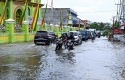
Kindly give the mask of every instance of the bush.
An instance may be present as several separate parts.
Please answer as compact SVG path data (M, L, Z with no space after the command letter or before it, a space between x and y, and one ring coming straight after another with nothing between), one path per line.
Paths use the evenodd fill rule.
M109 31L107 30L105 30L102 35L105 36L107 36Z

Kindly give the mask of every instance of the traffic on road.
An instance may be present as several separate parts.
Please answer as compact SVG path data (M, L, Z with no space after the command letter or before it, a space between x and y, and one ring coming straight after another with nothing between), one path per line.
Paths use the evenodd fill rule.
M82 44L82 41L87 41L89 39L93 40L91 41L96 40L94 39L98 36L99 39L101 35L98 33L100 32L96 33L97 32L93 29L88 29L90 30L83 30L77 31L73 31L62 33L60 37L59 37L55 34L53 33L55 32L41 31L37 31L36 35L34 37L34 44L37 45L44 46L49 45L55 43L56 43L56 47L55 50L59 50L62 49L63 46L66 47L64 48L69 50L69 51L74 49L74 45L78 45Z
M125 67L124 63L125 61L125 56L124 51L125 53L124 45L118 42L109 42L107 38L101 36L99 39L97 36L93 42L90 38L86 41L82 41L82 44L74 46L74 50L69 51L63 47L62 46L63 49L55 51L56 44L51 44L48 46L38 46L34 44L34 42L25 43L21 43L9 44L0 45L0 80L123 80L125 79L124 75Z

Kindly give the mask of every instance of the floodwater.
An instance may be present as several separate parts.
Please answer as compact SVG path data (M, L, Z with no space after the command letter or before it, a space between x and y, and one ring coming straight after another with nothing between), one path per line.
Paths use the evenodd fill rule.
M114 42L110 42L104 37L100 37L102 38L97 38L93 41L89 40L85 42L83 41L82 45L75 46L75 50L71 51L65 50L58 51L56 52L54 51L55 47L55 45L47 46L35 46L32 42L26 43L5 44L0 45L0 80L125 80L125 47L122 43Z

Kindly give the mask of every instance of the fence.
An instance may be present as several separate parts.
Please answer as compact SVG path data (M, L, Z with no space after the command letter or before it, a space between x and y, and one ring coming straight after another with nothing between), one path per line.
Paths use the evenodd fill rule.
M59 26L48 26L42 27L38 25L37 24L37 29L38 30L34 31L29 27L31 26L27 24L22 26L17 25L13 24L15 26L10 26L9 24L9 27L10 29L9 30L7 25L0 25L0 44L3 43L7 43L22 42L33 41L34 37L34 35L36 32L36 31L40 30L44 30L53 32L57 35L59 36L57 37L62 36L60 35L64 32L73 31L77 30L77 28L71 27L64 27L60 28ZM10 27L15 27L13 28Z

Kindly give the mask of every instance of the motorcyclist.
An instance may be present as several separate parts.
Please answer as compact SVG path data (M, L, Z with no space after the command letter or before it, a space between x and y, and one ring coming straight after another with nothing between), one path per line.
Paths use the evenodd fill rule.
M73 32L70 32L70 37L69 35L68 40L74 40L75 39L73 35Z
M62 34L60 38L62 38L63 41L66 41L67 39L67 38L66 34Z
M101 35L101 34L99 31L98 36L99 39Z
M66 50L67 46L67 42L68 38L67 33L63 33L60 38L62 38L63 44Z
M56 44L55 52L57 50L60 50L62 47L63 43L62 38L58 38L60 39L57 39Z
M70 36L68 38L69 41L70 39L73 44L72 49L74 46L74 41L75 37L73 36L73 32L70 32Z

